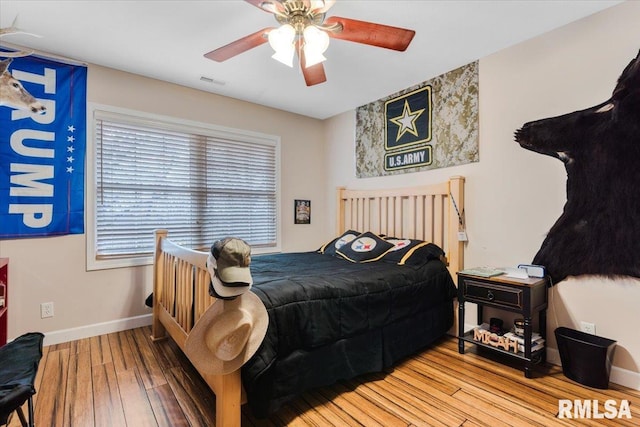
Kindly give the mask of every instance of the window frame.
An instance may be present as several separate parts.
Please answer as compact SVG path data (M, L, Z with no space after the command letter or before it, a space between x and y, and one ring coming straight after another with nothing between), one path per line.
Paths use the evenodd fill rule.
M97 197L96 190L97 186L96 147L96 120L104 119L125 122L131 124L174 131L194 133L200 135L231 140L238 140L247 143L269 144L275 146L276 214L276 245L268 247L252 248L252 252L257 254L281 252L281 236L282 232L281 221L281 136L267 134L155 114L95 103L87 103L87 124L86 171L85 182L86 190L85 213L86 243L86 271L149 265L153 264L153 253L142 256L116 256L105 258L97 258L97 230L96 209ZM172 230L168 230L170 239Z

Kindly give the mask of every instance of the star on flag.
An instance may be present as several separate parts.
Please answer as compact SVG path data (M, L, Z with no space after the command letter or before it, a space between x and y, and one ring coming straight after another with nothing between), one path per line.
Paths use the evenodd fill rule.
M68 135L67 137L67 141L69 144L73 144L75 141L75 137L74 135ZM71 125L67 126L67 132L71 133L72 134L75 132L75 126ZM74 161L76 159L72 156L67 156L66 161L67 163L72 164ZM70 174L73 173L74 169L71 165L66 168L66 172ZM67 152L69 153L73 153L74 149L73 145L69 145L67 147Z
M425 110L424 108L415 111L411 111L409 104L407 100L404 101L404 106L402 115L390 119L390 121L398 126L398 132L396 137L396 141L399 141L402 136L407 132L408 132L417 137L418 137L418 131L416 125L416 121Z

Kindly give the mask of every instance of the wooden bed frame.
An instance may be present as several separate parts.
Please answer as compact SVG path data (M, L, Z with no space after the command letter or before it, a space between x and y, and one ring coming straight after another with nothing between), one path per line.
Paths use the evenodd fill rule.
M372 190L351 190L339 188L337 194L337 236L347 230L369 231L390 236L431 241L444 249L447 255L448 267L452 277L463 268L463 254L464 242L459 241L458 236L464 213L464 177L456 176L445 182L431 185L396 189ZM184 248L170 241L167 230L155 230L156 241L154 263L154 298L152 336L153 341L170 336L184 352L186 340L194 324L212 304L225 304L225 300L218 300L210 296L208 292L210 278L206 268L207 253ZM206 361L189 359L216 396L216 427L239 427L241 422L241 404L246 401L241 384L241 369L226 375L203 374L199 367ZM458 330L455 324L450 331Z

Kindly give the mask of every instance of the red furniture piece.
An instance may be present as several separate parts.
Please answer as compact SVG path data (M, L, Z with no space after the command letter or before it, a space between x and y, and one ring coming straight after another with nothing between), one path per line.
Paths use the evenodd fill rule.
M8 292L8 268L9 258L0 258L0 346L6 345L7 338L8 298L7 294Z

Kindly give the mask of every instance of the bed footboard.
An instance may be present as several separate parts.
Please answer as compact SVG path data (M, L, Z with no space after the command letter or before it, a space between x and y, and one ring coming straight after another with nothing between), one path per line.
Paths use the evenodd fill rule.
M155 230L155 236L153 318L151 339L154 341L171 337L185 354L185 342L195 323L212 304L223 303L209 295L208 290L210 280L206 265L207 253L188 249L175 244L168 239L168 230ZM225 375L214 375L203 373L197 366L198 362L191 360L193 364L216 396L216 427L240 427L241 406L244 402L241 381L241 373L240 369Z

